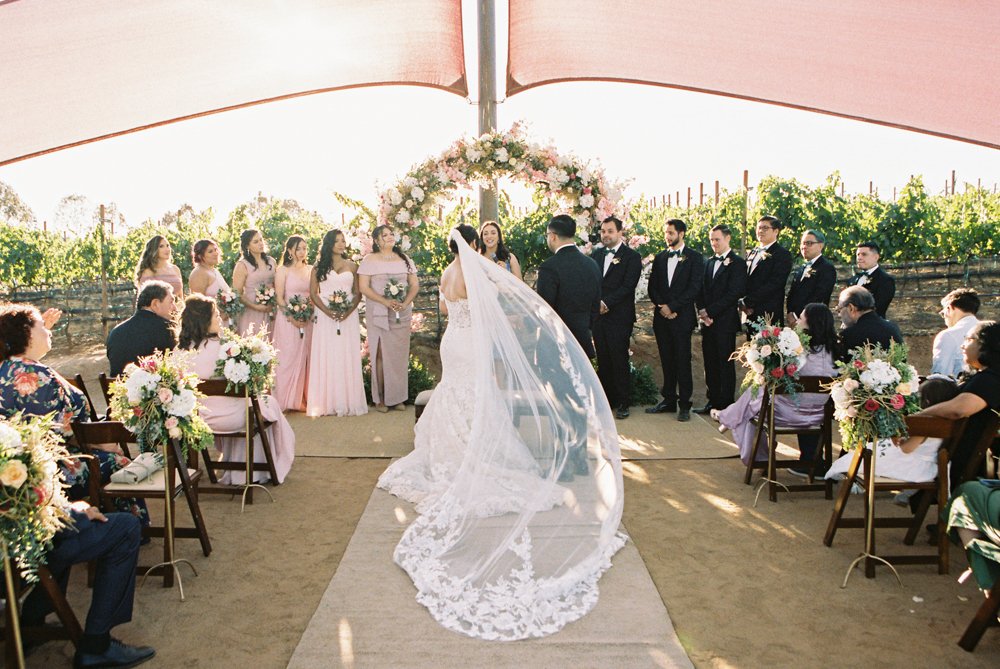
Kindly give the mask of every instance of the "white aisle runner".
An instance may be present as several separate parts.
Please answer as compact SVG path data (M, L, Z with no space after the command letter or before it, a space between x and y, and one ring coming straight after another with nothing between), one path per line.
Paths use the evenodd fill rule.
M693 667L675 633L668 614L636 548L630 541L613 559L614 566L601 578L599 604L586 616L547 638L512 642L490 642L469 638L442 628L415 599L415 589L407 575L392 562L392 552L413 516L412 506L377 488L373 493L338 568L287 666L295 669L339 667L350 669L387 668L465 669L469 667L552 668L588 668Z

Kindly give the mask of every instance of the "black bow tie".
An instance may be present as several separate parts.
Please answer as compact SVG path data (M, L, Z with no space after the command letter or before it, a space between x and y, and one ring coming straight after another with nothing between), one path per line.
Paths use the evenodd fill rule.
M677 257L681 255L681 251L677 250L679 251L667 251L667 258Z
M726 256L722 255L717 255L713 257L713 260L720 262L724 261Z
M868 274L866 271L862 271L857 273L853 278L858 279L862 277L868 276Z

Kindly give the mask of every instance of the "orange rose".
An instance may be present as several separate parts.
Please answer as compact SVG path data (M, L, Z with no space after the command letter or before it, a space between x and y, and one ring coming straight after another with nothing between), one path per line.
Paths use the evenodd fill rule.
M37 390L39 383L39 377L37 373L31 372L19 372L14 379L14 386L16 390L22 397L33 393Z

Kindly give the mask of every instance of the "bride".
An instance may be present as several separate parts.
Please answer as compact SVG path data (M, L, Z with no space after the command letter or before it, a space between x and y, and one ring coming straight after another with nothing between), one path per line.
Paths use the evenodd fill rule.
M416 427L414 452L392 464L380 478L378 486L417 505L418 518L407 528L394 553L394 560L408 573L417 588L417 598L444 627L478 638L508 640L545 636L586 614L598 601L598 580L626 538L618 532L623 502L621 466L616 429L611 411L589 359L559 317L529 287L478 254L479 237L472 226L461 225L449 235L454 259L441 277L441 295L450 320L441 343L442 377Z

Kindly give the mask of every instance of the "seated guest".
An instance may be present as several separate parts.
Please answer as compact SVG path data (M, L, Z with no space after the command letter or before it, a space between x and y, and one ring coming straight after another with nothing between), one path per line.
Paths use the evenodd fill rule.
M964 365L964 355L962 351L962 345L968 333L980 322L976 317L981 303L977 292L970 288L961 288L950 292L941 301L942 308L939 313L948 327L936 335L933 344L932 364L931 373L957 378Z
M71 385L55 370L39 362L51 349L51 334L42 315L33 306L12 304L0 307L0 414L8 417L20 412L27 416L55 415L57 430L65 437L72 436L71 421L88 419L86 398L81 391ZM83 459L74 459L61 464L69 487L67 494L70 499L83 499L89 495L89 468ZM130 463L116 444L94 445L103 483L109 482L111 474ZM148 526L149 520L145 500L119 498L114 501L119 510L136 514ZM70 453L79 453L79 448L69 443ZM49 325L55 325L50 317Z
M895 294L895 280L884 270L879 267L880 247L873 241L868 241L859 245L856 250L856 263L859 271L848 282L848 286L862 286L874 296L876 313L883 318L886 318L887 310Z
M136 285L139 290L148 282L155 280L161 281L171 286L177 299L183 299L183 284L181 271L172 261L172 249L166 238L160 235L155 235L146 244L136 271Z
M129 363L136 363L139 358L152 354L157 350L166 350L174 348L177 342L172 320L175 309L173 287L161 281L152 280L143 284L137 298L136 310L132 317L116 326L109 334L106 345L111 377L118 377Z
M69 510L72 524L57 533L45 557L45 563L62 591L66 592L71 569L74 564L96 561L91 603L84 630L75 655L73 666L77 669L97 668L134 667L153 657L156 653L152 647L130 646L110 637L112 627L131 621L135 588L136 570L141 535L140 522L128 513L111 513L105 515L85 502L75 502ZM25 626L42 626L46 616L54 610L43 588L36 586L26 598L23 606L22 621Z
M823 255L825 244L825 236L817 230L808 230L802 234L800 244L800 253L805 263L793 272L786 302L786 323L792 326L796 325L798 315L807 304L816 303L828 305L837 278L836 269Z
M969 481L960 486L949 503L947 514L949 535L952 541L965 549L969 564L978 586L988 593L1000 579L1000 489L988 486L979 481Z
M826 305L809 304L799 316L798 322L811 337L810 345L799 373L803 376L834 376L834 359L837 343L832 314ZM744 464L749 464L751 457L757 460L766 460L768 456L767 437L763 432L755 450L753 443L756 427L749 421L759 414L764 390L758 390L755 397L753 389L747 389L734 403L717 414L721 431L730 430L740 449L740 457ZM815 427L823 421L824 409L830 395L817 393L800 393L794 398L784 395L775 396L775 424L785 427ZM800 442L802 466L801 471L807 471L815 454L816 441L812 441L810 449Z
M190 368L202 379L218 378L215 369L221 343L219 337L222 327L221 315L214 300L200 295L192 295L187 298L181 317L179 349L196 351ZM264 420L274 422L267 430L278 480L273 482L278 484L283 481L294 461L295 435L277 403L268 395L261 395L259 401ZM244 430L246 417L246 404L244 399L231 397L205 397L200 400L200 414L214 432L234 432ZM245 461L246 448L244 439L227 439L222 440L222 461ZM228 472L221 479L222 483L242 485L245 481L245 474L241 472ZM261 439L257 435L254 447L254 462L266 462ZM269 477L266 472L256 472L254 482L266 481Z
M879 345L888 350L892 340L903 344L903 338L898 326L875 313L875 299L869 291L859 286L853 286L842 290L839 296L837 308L844 327L840 334L841 342L841 358L846 361L850 359L852 350L866 344Z

